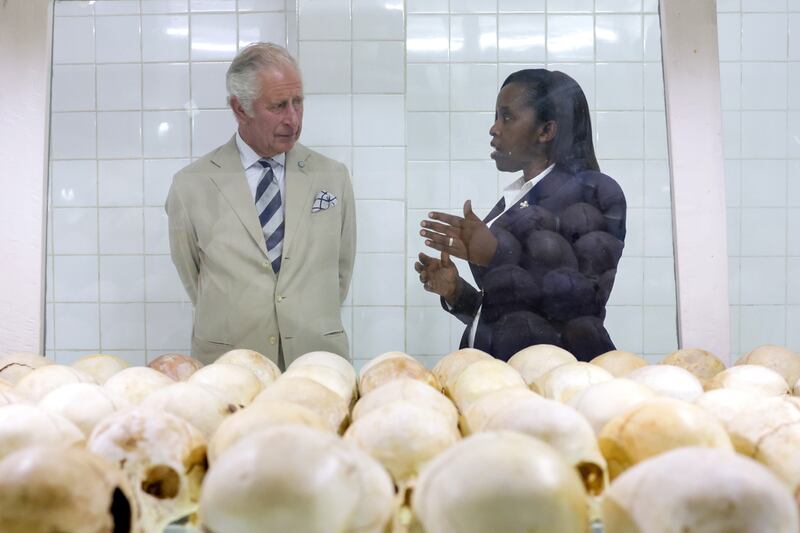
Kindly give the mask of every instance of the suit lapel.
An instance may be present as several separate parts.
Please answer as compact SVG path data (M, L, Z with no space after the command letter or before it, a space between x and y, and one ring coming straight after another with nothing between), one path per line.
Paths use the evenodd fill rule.
M285 178L286 182L285 215L284 256L288 254L295 239L308 219L311 211L311 199L310 194L313 178L307 171L307 160L310 155L309 150L300 144L295 144L294 148L287 153L286 158Z
M234 136L230 141L219 149L211 159L211 163L219 168L220 172L211 173L209 177L216 185L245 228L264 255L267 256L265 239L256 212L254 201L245 176L238 150L236 146Z

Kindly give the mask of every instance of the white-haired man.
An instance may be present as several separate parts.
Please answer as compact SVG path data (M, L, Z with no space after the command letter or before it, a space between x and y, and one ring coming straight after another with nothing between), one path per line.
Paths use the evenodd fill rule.
M226 77L229 104L238 122L238 130L231 140L175 174L166 204L172 259L195 308L191 354L207 364L233 348L247 348L263 353L283 368L308 351L324 350L348 357L348 340L341 321L340 306L348 291L355 255L355 207L350 177L345 166L299 144L303 114L303 92L301 76L294 59L281 46L257 42L241 50L231 64Z

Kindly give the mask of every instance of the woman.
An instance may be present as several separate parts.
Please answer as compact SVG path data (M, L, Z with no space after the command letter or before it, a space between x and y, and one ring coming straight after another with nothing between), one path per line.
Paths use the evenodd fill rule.
M601 173L594 153L588 104L581 88L572 78L560 72L529 68L512 74L505 81L497 98L495 121L490 129L492 152L498 171L522 172L522 177L510 185L485 219L481 221L472 210L470 200L465 201L463 218L434 211L421 224L426 245L442 253L439 259L421 253L415 267L426 290L441 295L443 307L467 325L460 346L479 348L504 361L526 346L545 343L563 347L583 361L615 348L603 324L606 306L624 244L626 203L621 188L612 178ZM459 276L451 255L468 261L478 288L473 287Z

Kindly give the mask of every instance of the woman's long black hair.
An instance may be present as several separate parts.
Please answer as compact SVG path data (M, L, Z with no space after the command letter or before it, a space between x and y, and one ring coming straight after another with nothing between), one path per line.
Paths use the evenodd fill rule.
M504 80L503 87L513 82L524 86L527 104L535 110L537 122L553 120L557 125L556 137L550 142L549 161L572 173L588 170L600 171L594 151L590 115L587 100L578 83L571 77L561 72L542 69L525 69L513 73Z

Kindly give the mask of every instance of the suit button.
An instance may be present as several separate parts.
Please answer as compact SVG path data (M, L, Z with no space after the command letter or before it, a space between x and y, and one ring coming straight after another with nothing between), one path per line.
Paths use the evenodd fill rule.
M269 265L269 263L265 261L261 263L263 268L267 268Z
M277 300L279 303L283 301L284 300L284 296L280 295L277 298Z
M276 344L277 340L275 336L270 336L269 339L269 343L272 345Z

